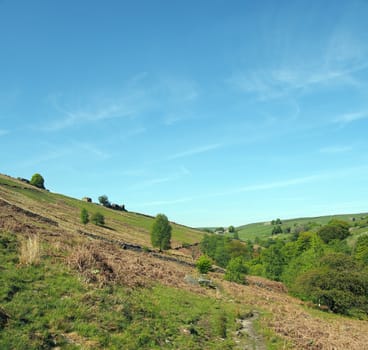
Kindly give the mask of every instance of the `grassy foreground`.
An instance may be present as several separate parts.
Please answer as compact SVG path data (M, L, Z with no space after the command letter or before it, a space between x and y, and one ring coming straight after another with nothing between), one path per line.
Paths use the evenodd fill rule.
M3 317L0 326L0 349L47 349L59 347L65 349L218 349L233 349L234 341L230 335L236 328L235 320L240 309L233 303L226 302L159 284L135 288L114 284L99 287L92 283L87 283L58 259L47 254L43 254L38 262L28 263L17 236L4 232L0 232L0 307ZM98 269L91 272L99 275Z

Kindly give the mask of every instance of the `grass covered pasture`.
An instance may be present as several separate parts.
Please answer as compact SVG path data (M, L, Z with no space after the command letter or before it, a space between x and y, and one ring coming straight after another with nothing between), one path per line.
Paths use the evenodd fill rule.
M2 231L0 231L0 311L9 318L0 323L0 349L48 349L58 347L64 349L222 349L232 349L235 344L231 334L235 331L236 325L235 319L242 309L239 305L157 283L150 285L132 287L118 283L110 283L102 286L84 279L82 274L78 274L64 263L66 257L61 259L49 254L55 249L40 241L40 259L35 263L24 258L21 247L25 238ZM92 273L100 274L96 268Z

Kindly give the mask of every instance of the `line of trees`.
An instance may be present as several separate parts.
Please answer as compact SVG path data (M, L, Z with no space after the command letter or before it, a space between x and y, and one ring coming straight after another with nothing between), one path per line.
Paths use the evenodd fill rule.
M368 235L364 234L357 238L355 245L348 244L350 226L347 222L335 219L330 221L327 225L304 232L295 232L287 237L278 237L270 238L265 241L258 240L256 247L250 242L240 242L227 237L216 235L205 235L200 245L202 252L211 258L217 265L228 268L225 275L227 279L243 283L245 274L257 275L285 283L291 293L305 300L309 300L318 305L323 305L333 312L368 319Z

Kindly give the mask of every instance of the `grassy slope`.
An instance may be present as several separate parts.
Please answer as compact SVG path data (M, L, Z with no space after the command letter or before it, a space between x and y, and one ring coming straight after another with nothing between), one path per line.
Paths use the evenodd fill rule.
M282 220L282 225L280 226L284 229L287 227L293 228L296 225L305 225L311 223L317 227L323 225L327 224L331 219L340 219L346 221L350 223L352 218L357 218L364 217L368 216L368 213L359 213L357 214L353 214L335 215L316 217L299 218L287 220ZM255 237L264 238L271 236L272 231L273 227L270 222L262 222L258 223L254 223L238 227L237 229L240 237L243 240L254 240ZM362 233L368 231L366 227L365 229L359 229L354 233Z
M92 203L88 203L66 196L49 192L35 188L17 180L0 174L0 197L15 203L22 207L33 208L31 209L37 213L46 217L52 216L57 221L64 221L64 226L69 225L69 229L87 229L80 226L80 212L81 208L86 208L90 214L99 211L105 216L106 226L111 230L102 230L106 235L129 242L151 247L149 232L153 222L153 218L136 213L114 211ZM172 224L173 229L172 234L172 242L174 247L183 243L195 243L201 240L203 233L197 230L177 224Z
M10 202L13 206L1 205L0 213L0 349L47 349L58 346L62 349L226 349L236 348L281 349L363 349L368 342L368 323L326 314L316 310L310 310L300 301L280 290L277 283L249 276L249 286L243 286L224 281L222 275L211 273L210 278L218 285L218 289L212 290L190 285L183 280L186 275L195 275L194 268L156 259L152 254L126 251L107 243L93 241L75 233L80 229L102 235L124 238L131 242L148 242L146 225L151 219L135 214L121 214L87 203L87 207L92 213L95 208L102 209L110 228L100 228L93 225L82 226L79 222L80 207L86 204L67 197L36 190L12 179L0 176L0 198ZM36 266L19 264L20 251L19 246L25 236L39 234L42 247L41 262ZM237 324L234 319L250 310L258 311L261 317L255 321L262 340L256 344L257 339L246 336L240 337L235 335ZM34 217L16 209L21 207L42 217ZM4 323L1 315L4 310L11 318ZM57 226L43 220L42 215L57 222ZM87 259L83 259L83 252L87 252ZM225 329L227 337L222 341Z
M219 342L223 332L234 332L236 325L234 319L240 309L233 303L218 300L186 291L158 284L143 288L132 288L117 284L97 289L95 285L83 283L79 277L65 266L62 261L50 256L50 252L44 244L44 254L39 265L19 265L18 250L19 240L16 235L0 232L0 264L2 271L0 275L0 309L4 310L11 317L5 325L0 325L0 349L49 349L57 346L64 349L168 349L172 348L189 349L223 349L234 347L234 342L231 337Z

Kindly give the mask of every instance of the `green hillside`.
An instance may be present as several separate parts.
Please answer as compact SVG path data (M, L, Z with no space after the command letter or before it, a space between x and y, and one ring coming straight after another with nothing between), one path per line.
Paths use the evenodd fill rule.
M92 214L98 211L104 215L106 222L106 228L100 228L101 233L115 239L119 239L149 247L151 246L150 237L150 231L154 218L137 213L116 211L111 209L106 208L98 204L85 202L77 199L39 189L26 183L4 175L0 175L0 197L13 202L18 203L20 207L32 207L38 214L51 218L72 229L88 230L88 226L84 227L80 225L80 212L82 208L86 208L89 213ZM185 243L195 243L200 241L203 235L201 231L184 226L172 223L172 243L173 247L179 246ZM99 229L94 226L94 230Z
M284 233L277 237L281 237L286 233L284 232L292 233L298 230L298 228L306 228L309 230L315 230L323 225L327 224L331 219L340 219L349 222L357 227L352 229L353 233L358 234L368 231L368 213L358 213L354 214L331 215L316 217L309 217L283 220L281 219L282 224L280 225ZM273 226L271 221L266 222L262 222L249 224L237 227L237 229L240 239L245 240L253 240L257 237L261 239L272 236L272 231L276 224Z
M323 312L314 304L291 296L283 283L260 276L247 275L240 284L226 280L222 269L215 269L204 276L199 274L195 266L199 246L187 246L177 250L173 249L163 253L150 249L150 228L154 218L140 214L117 211L36 188L24 182L1 175L0 180L0 349L133 349L258 349L262 350L295 349L363 349L368 342L368 325L366 321ZM194 243L201 241L204 233L173 223L173 247L181 246L183 242ZM105 217L105 225L81 224L80 213L83 207L91 214L99 210ZM247 244L229 240L236 252L243 251ZM250 268L256 269L267 262L264 257ZM257 259L256 250L252 250L252 258ZM213 238L225 238L221 235L209 235ZM271 259L268 266L274 267ZM275 258L275 254L267 256Z

